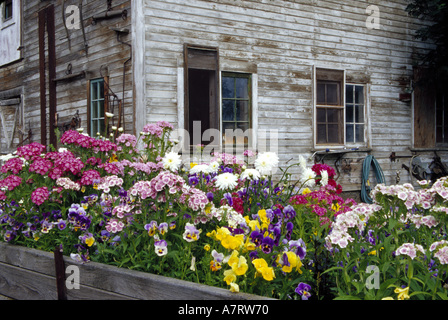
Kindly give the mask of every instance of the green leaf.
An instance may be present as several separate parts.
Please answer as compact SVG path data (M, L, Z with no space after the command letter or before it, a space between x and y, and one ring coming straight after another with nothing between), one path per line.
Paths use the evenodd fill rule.
M448 297L446 293L442 292L437 292L437 293L442 300L448 300Z

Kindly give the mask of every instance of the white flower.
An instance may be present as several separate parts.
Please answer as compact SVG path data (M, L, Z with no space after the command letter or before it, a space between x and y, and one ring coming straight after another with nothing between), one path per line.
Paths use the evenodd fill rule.
M175 152L169 152L163 157L162 162L165 169L169 169L171 171L177 171L181 164L181 160L180 155L179 155Z
M307 169L303 170L301 179L307 188L308 187L314 187L315 183L315 179L316 175L314 171L310 168L305 168Z
M270 175L274 173L278 166L279 160L278 156L275 153L271 152L263 152L265 153L260 153L254 163L255 167L260 173L261 174L266 175Z
M208 168L208 169L210 173L214 173L218 172L220 164L216 161L212 161L214 162L211 162Z
M216 181L215 184L220 190L233 189L237 186L237 177L233 174L228 172L220 174L216 177Z
M105 116L108 118L111 118L115 115L113 113L105 112Z
M192 168L190 170L190 174L203 173L208 174L209 172L209 165L201 164L197 164L199 165L196 165Z
M326 170L322 170L321 173L321 178L320 183L322 186L326 186L328 183L329 175L328 177L328 172Z
M241 179L246 180L244 179L253 180L259 180L261 176L260 172L258 170L254 169L246 169L242 172L241 177Z

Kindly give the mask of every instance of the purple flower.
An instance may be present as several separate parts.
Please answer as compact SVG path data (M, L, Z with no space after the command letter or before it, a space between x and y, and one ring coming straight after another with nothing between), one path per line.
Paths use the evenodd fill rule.
M189 184L193 186L197 185L199 182L199 180L196 175L192 175L194 176L190 176L189 179Z
M306 246L303 240L301 239L297 240L293 240L289 241L289 243L290 251L294 252L301 260L305 258L306 254Z
M162 256L166 255L168 251L167 248L167 243L166 241L162 239L163 240L155 241L154 245L155 247L155 252L158 256Z
M310 294L311 286L309 285L301 282L297 287L295 290L296 293L300 295L302 300L308 300L308 298L312 295Z
M229 206L233 206L233 202L232 195L229 193L225 193L224 196L223 200L225 198L227 201Z
M262 251L267 254L271 253L274 243L274 239L268 236L267 236L263 238L261 245Z
M283 210L283 212L285 219L293 219L296 215L296 213L294 209L291 205L287 205Z
M59 230L64 230L66 228L66 224L67 225L65 220L60 219L59 221L58 219L57 226Z
M285 236L286 238L286 239L290 240L292 235L293 228L294 226L292 222L288 222L286 225L286 231L287 231Z
M251 234L250 236L252 241L257 247L261 245L263 238L263 234L256 230L254 230Z
M212 202L214 198L214 196L212 192L207 192L207 194L206 195L209 201Z

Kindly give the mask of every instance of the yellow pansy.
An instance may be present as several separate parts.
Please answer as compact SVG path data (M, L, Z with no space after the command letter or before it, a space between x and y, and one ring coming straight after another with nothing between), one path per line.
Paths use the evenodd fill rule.
M210 245L208 244L207 244L204 246L204 250L207 251L211 250L210 249Z
M376 255L376 250L374 250L370 252L369 251L368 255Z
M236 275L232 269L231 269L224 271L224 281L229 285L234 282L236 281Z
M270 220L267 218L266 214L267 214L265 209L263 209L258 211L258 215L263 225L264 224L269 224Z
M95 240L93 237L90 237L86 239L85 242L90 248L93 244L94 244Z
M258 259L254 259L252 262L256 269L258 273L260 273L264 279L268 281L272 281L275 277L275 274L273 268L268 266L267 262L264 259L260 258Z
M190 165L190 169L191 169L197 165L197 163L191 162Z
M233 283L230 283L230 291L236 293L240 292L239 291L239 285L235 283L231 282Z
M243 245L244 241L244 235L242 234L238 234L240 235L231 236L233 235L224 235L222 239L221 240L221 244L224 248L233 250L238 249Z
M255 244L251 241L250 242L250 237L247 237L246 242L244 244L244 251L252 251L256 249L256 248Z
M311 193L311 190L309 188L305 188L302 192L303 196L304 195Z
M239 254L237 250L233 250L233 251L228 260L227 261L228 265L231 266L233 264L238 262L238 254Z
M245 274L248 269L247 261L245 257L244 256L240 256L237 262L235 262L231 265L232 269L237 276L240 276Z
M255 229L261 230L261 228L260 224L258 220L253 220L249 221L248 225L251 229L251 231L257 230Z

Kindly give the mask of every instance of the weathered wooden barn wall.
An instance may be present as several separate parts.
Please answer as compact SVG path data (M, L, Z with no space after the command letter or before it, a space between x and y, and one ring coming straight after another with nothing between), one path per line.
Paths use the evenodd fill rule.
M59 125L70 121L78 111L81 121L81 125L87 133L88 114L88 86L89 80L104 76L108 77L110 89L109 93L115 93L118 99L122 100L124 94L124 125L126 132L134 133L133 112L133 94L131 47L126 44L131 44L131 1L111 1L112 6L108 8L107 1L100 0L84 2L81 8L78 1L49 1L22 1L22 9L23 21L22 29L23 39L23 59L18 63L0 68L1 78L0 86L2 90L21 86L24 92L23 103L25 123L21 129L27 138L30 129L32 133L32 141L41 141L41 108L39 44L39 11L54 5L55 43L55 79L50 79L49 69L48 36L48 25L44 25L45 43L46 132L48 145L50 133L49 104L49 85L51 81L56 81L56 110ZM75 22L77 12L68 12L63 16L63 3L66 10L69 5L75 5L79 10L80 16L83 20L85 39L82 28L69 24ZM93 23L94 18L106 14L109 8L109 13L126 10L126 17L118 16L108 19L97 20ZM121 34L119 39L125 43L118 42L116 31L110 28L128 29L128 33ZM115 125L118 121L118 102L116 102L113 110ZM72 75L80 75L70 79L70 70ZM63 22L67 22L67 31ZM109 96L111 102L114 97ZM123 75L125 79L123 88Z
M360 190L362 161L370 152L379 161L386 176L387 183L396 183L396 172L400 170L400 183L409 181L409 174L400 166L407 161L404 157L394 162L389 158L392 151L399 155L411 155L412 139L412 105L410 101L400 101L400 96L411 84L413 68L417 54L424 52L427 46L414 38L415 30L421 26L421 22L410 18L405 11L407 2L403 0L382 1L252 0L153 0L144 2L145 12L145 63L147 121L168 120L182 127L184 87L183 73L184 59L183 52L185 44L219 48L220 71L234 71L251 73L256 76L258 82L254 98L256 104L254 113L259 129L279 129L279 153L283 164L290 159L289 165L301 155L310 158L319 147L315 145L313 126L313 82L314 67L345 70L347 83L365 84L368 92L366 131L368 143L362 147L369 152L355 152L345 154L336 164L341 173L339 180L346 190ZM379 29L368 28L366 23L371 16L366 10L369 5L376 5L379 10ZM339 155L326 154L324 161L333 166Z

